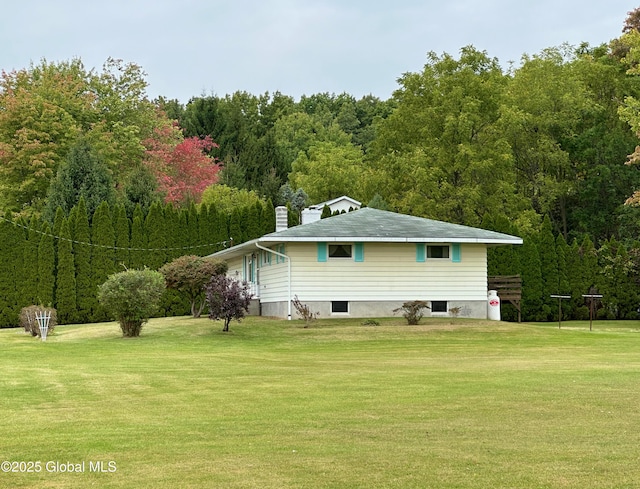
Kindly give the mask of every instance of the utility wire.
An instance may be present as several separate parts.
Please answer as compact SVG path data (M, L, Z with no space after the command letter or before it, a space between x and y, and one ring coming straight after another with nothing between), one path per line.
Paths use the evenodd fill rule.
M119 250L138 251L166 251L187 250L199 248L214 247L222 245L226 248L228 243L233 243L233 239L213 243L198 245L194 245L179 247L157 248L140 248L124 247L105 245L80 241L55 235L51 233L46 233L15 222L0 216L0 220L32 232L59 240L71 242L71 243L81 245L98 248L103 248Z

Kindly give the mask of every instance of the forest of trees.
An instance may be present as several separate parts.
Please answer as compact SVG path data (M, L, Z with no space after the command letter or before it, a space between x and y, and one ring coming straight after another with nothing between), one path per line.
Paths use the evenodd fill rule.
M241 92L195 96L184 105L176 100L147 98L145 74L139 66L109 58L100 72L85 69L81 61L42 62L0 75L0 208L2 215L0 241L0 327L17 324L16 308L38 302L57 307L60 322L104 319L93 297L81 297L121 264L157 268L176 255L176 248L245 240L272 229L268 208L285 204L296 210L304 199L308 205L346 194L369 205L404 213L516 234L526 239L519 249L491 249L490 274L522 274L524 288L523 319L553 320L555 312L549 294L570 292L575 298L565 311L570 318L585 314L581 295L595 288L604 295L599 314L608 317L635 319L640 302L640 181L638 141L640 126L640 13L630 12L619 38L595 47L587 45L551 47L506 70L492 56L467 45L458 55L428 53L423 70L403 74L391 99L323 93L302 96L298 101L280 92L257 95ZM168 295L162 314L178 314L185 304L172 304ZM144 252L138 250L167 248L173 251ZM153 222L167 219L158 229ZM181 254L201 253L191 248Z

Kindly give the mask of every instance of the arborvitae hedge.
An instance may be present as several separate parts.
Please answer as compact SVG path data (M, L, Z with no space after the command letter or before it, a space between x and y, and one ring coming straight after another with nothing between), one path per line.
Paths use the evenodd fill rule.
M105 282L109 276L115 272L115 235L112 217L108 204L104 202L99 205L94 214L91 226L92 235L91 260L91 292L93 298L97 297L97 292L98 286ZM109 313L98 303L97 298L92 302L92 317L93 321L107 321L110 317Z
M20 310L20 292L22 288L20 283L16 278L22 276L24 272L23 267L23 253L25 242L23 229L3 219L0 224L0 327L12 326L11 318L16 318ZM5 219L11 217L7 215Z
M145 221L145 227L147 239L147 245L150 250L145 253L147 254L145 265L154 270L158 270L163 264L167 262L167 253L165 250L167 247L167 234L168 230L165 225L165 218L162 205L156 201L151 207Z
M76 278L76 302L77 312L75 321L79 323L85 323L90 321L93 306L96 301L95 295L92 290L91 259L91 232L86 205L82 196L77 206L73 208L70 214L70 228L73 241L73 249Z
M55 296L56 300L57 319L59 324L66 324L74 322L77 313L76 304L76 285L75 270L70 228L68 219L64 218L61 225L57 249L57 263Z
M131 228L130 250L129 253L130 268L135 269L140 269L144 268L146 256L147 241L144 226L144 217L141 206L137 205L134 210Z
M23 250L23 267L21 295L23 304L32 305L36 305L37 301L38 281L38 262L37 257L40 235L38 232L40 224L34 216L28 224L28 230L23 230L26 238Z
M114 210L114 221L115 243L115 267L116 271L122 271L129 267L130 229L130 223L127 217L124 205L117 205Z
M54 303L54 296L55 274L54 265L55 261L54 244L54 238L51 232L51 228L48 223L44 223L41 230L42 232L40 239L38 250L38 280L37 305L41 305L45 307L52 307Z

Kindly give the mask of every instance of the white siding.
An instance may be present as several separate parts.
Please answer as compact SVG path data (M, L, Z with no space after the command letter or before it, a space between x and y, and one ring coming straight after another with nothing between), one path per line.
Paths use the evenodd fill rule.
M226 274L237 279L243 280L243 257L241 256L227 260L228 270Z
M356 262L352 259L329 259L325 262L317 262L317 243L288 243L287 254L292 258L292 295L297 294L302 301L348 300L353 301L385 301L418 299L429 300L467 301L486 300L487 286L486 246L482 244L461 244L461 261L457 264L448 259L438 260L428 259L424 262L416 262L416 245L412 243L364 243L364 262Z
M273 257L271 265L263 265L260 271L260 290L261 302L269 302L286 301L288 293L288 271L286 263L276 263Z

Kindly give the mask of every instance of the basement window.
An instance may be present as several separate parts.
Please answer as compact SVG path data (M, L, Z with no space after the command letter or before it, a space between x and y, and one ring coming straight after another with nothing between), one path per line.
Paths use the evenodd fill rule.
M434 313L447 313L448 307L447 301L431 301L431 312Z
M331 313L347 313L349 312L348 301L332 301L331 304Z

